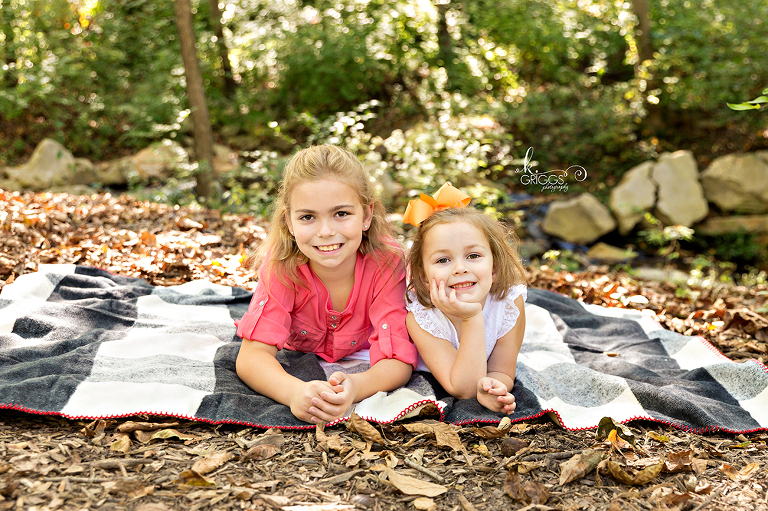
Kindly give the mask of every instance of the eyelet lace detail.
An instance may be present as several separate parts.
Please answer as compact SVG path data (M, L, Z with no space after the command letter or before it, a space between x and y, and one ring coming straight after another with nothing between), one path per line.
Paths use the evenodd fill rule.
M518 296L522 296L524 302L527 301L527 286L520 284L512 287L504 300L505 304L501 327L498 336L501 337L510 331L515 325L520 315L520 311L514 302Z
M407 309L412 312L416 321L423 330L437 338L449 340L450 336L449 334L448 325L442 323L430 309L423 306L417 299L414 293L409 292L407 298Z
M489 355L498 339L510 331L515 325L520 315L520 311L514 302L517 297L523 296L523 300L527 301L527 286L520 284L512 287L502 302L487 303L483 313L486 330L486 342ZM414 318L423 330L437 338L447 340L457 346L458 339L452 340L452 330L447 318L434 309L425 307L420 304L413 293L409 291L407 309L414 314Z

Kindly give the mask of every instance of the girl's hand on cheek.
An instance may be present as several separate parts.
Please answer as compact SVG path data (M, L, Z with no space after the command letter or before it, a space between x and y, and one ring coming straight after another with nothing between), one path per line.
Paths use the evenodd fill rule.
M478 302L465 302L456 297L456 291L447 287L444 281L437 282L434 278L430 285L430 297L432 304L444 313L448 315L458 317L464 320L468 319L482 312L482 305Z

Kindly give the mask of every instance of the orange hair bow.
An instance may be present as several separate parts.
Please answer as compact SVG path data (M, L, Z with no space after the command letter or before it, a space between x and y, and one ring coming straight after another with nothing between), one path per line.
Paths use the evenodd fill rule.
M462 208L468 205L471 199L470 197L447 182L431 197L421 192L419 199L410 200L403 217L403 222L418 226L435 212L444 209L456 207Z

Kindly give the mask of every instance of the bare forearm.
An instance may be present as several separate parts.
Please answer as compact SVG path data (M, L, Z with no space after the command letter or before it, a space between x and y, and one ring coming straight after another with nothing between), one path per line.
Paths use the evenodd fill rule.
M514 370L511 375L506 372L502 372L489 370L487 376L493 378L503 383L511 393L511 391L514 385Z
M358 402L380 391L392 391L406 384L411 376L412 370L412 366L396 359L381 359L369 369L361 373L351 374L348 377L353 380L354 396L354 402Z
M458 352L450 372L449 393L460 398L469 398L474 397L479 379L487 375L487 367L484 324L483 317L479 315L463 322L461 326L461 334Z
M256 346L257 341L244 341L236 361L236 371L241 380L255 391L280 403L289 405L291 397L295 394L304 382L286 372L280 363L276 360L275 355L277 351L276 347L266 345Z

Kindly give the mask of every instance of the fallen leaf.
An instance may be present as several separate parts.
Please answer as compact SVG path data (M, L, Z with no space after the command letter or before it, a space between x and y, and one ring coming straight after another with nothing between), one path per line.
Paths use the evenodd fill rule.
M649 431L647 434L650 438L659 442L664 443L669 442L669 438L668 436L659 434L653 431Z
M281 430L273 428L267 430L264 434L258 436L257 438L250 442L248 442L248 447L252 447L255 445L262 445L269 444L277 446L283 445L285 441L285 437Z
M128 421L117 426L116 431L123 433L128 433L136 431L154 431L166 428L170 428L179 426L179 422L167 423L156 423L140 422Z
M217 452L209 455L202 459L198 460L193 464L192 469L194 471L201 475L209 473L215 470L231 459L231 453L224 451L226 452Z
M696 458L692 460L692 469L696 474L700 475L706 471L708 463L705 459Z
M414 508L420 511L432 511L437 509L435 502L431 499L427 497L419 497L412 502Z
M419 495L429 497L435 497L447 492L448 488L444 486L426 481L416 478L400 474L390 467L386 467L386 471L388 479L395 487L403 493L409 495Z
M386 444L385 440L376 428L353 412L350 418L350 423L351 429L359 434L368 441L382 445Z
M755 471L759 469L759 463L751 463L739 471L736 468L729 464L724 464L718 469L727 475L731 480L738 481L743 481L749 478L753 475Z
M688 450L684 451L680 451L667 454L665 462L665 470L672 473L676 472L691 471L693 470L692 464L693 460L693 450Z
M519 474L510 469L504 482L502 491L514 500L534 505L543 504L549 499L550 493L546 486L536 481L530 481L523 482Z
M497 426L486 426L478 428L474 426L472 429L473 433L481 438L486 439L500 438L507 434L511 427L511 422L509 417L504 417Z
M609 474L616 480L625 484L634 485L642 485L646 484L659 475L664 467L664 462L662 462L649 466L633 475L623 469L619 464L611 460L607 460L606 467Z
M91 440L94 445L100 446L102 441L105 436L105 430L108 423L104 420L99 419L90 423L84 427L81 431L82 434Z
M315 435L319 447L325 451L335 451L340 452L348 448L345 442L341 439L340 435L326 435L324 428L324 424L321 423L316 426Z
M559 485L561 486L575 480L583 478L598 466L605 456L605 452L589 449L581 453L575 455L567 461L560 464L560 474Z
M500 448L503 455L506 456L512 456L516 454L521 450L529 446L528 442L511 437L507 437L502 440L502 443Z
M154 432L150 431L138 430L134 431L134 434L139 441L143 443L149 443L155 440L166 440L175 438L184 441L193 440L197 438L193 435L184 434L172 429L163 429Z
M290 504L290 498L278 495L261 494L257 497L264 500L264 501L271 506L275 507L279 507L286 506Z
M515 461L514 465L518 473L522 475L530 472L537 469L546 467L546 462L531 462Z
M467 451L462 443L455 426L449 423L430 420L426 420L420 422L405 424L403 425L409 432L434 436L438 446L443 447L448 447L456 451L465 452Z
M636 440L634 434L624 425L616 421L610 417L605 417L600 420L596 434L596 440L602 440L608 438L611 431L615 431L618 436L633 446L635 445Z
M200 474L193 470L186 470L181 473L175 483L182 485L195 486L216 486L216 483L212 480Z
M131 448L131 442L130 438L128 434L120 434L116 440L110 445L110 450L118 452L126 453L130 452Z
M114 481L110 486L104 485L108 492L112 494L119 495L124 494L130 498L134 499L154 494L154 486L144 486L140 481L122 480Z
M526 433L532 429L531 425L527 423L516 423L512 424L509 430L510 433L518 434L522 434Z
M621 437L616 429L609 431L607 439L608 443L615 449L620 452L626 450L632 449L632 445Z
M258 461L271 458L280 452L279 447L271 444L265 444L261 445L256 445L252 447L242 456L241 461L247 461L249 460Z
M491 457L491 454L488 448L485 444L479 444L473 446L472 451L473 452L481 456L486 458Z

